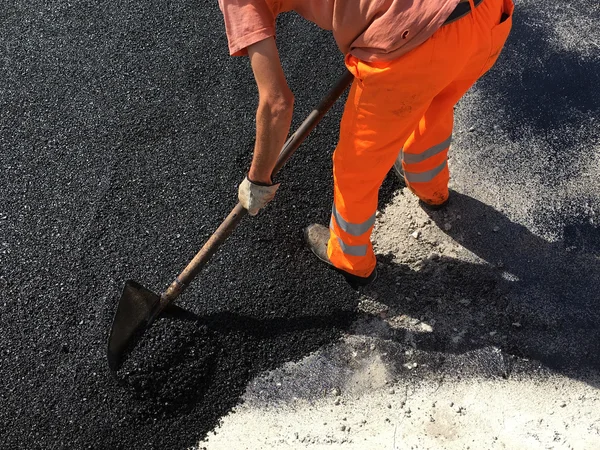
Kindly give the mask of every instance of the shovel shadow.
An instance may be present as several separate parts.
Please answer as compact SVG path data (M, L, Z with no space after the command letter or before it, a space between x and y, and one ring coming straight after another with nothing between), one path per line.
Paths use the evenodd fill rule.
M276 336L282 333L301 331L309 329L322 329L334 327L347 327L357 315L350 311L340 311L330 316L315 316L297 317L292 319L282 318L260 319L249 317L226 311L202 316L172 303L163 314L163 318L184 321L193 322L206 327L213 332L220 333L242 332L262 339Z
M201 315L177 305L172 304L164 311L136 350L141 358L133 354L120 371L120 383L136 401L145 418L184 418L195 408L204 404L217 405L210 408L212 416L203 418L202 429L207 431L216 427L220 418L231 410L240 400L245 391L249 381L261 373L273 369L290 360L302 359L308 352L300 345L290 346L290 339L279 339L283 335L291 335L306 341L314 341L312 352L332 339L325 331L348 329L357 316L353 310L331 311L331 315L319 315L291 318L278 317L259 319L230 312L218 312L207 315ZM269 341L272 345L268 356L261 353L259 342ZM273 355L282 355L273 361Z

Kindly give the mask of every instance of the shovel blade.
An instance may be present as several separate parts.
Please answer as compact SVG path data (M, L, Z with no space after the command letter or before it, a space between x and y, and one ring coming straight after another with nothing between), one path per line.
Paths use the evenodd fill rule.
M139 339L149 324L159 306L160 296L147 289L135 281L129 280L125 285L117 307L109 337L107 354L109 367L112 372L116 372L119 368L125 356L133 347Z

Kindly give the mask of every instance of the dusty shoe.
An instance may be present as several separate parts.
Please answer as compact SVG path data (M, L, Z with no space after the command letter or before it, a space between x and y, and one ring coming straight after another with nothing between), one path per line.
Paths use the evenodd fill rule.
M438 211L443 209L448 205L450 198L447 198L443 203L435 205L431 204L428 203L420 199L419 202L419 206L426 211Z
M438 211L445 208L448 204L449 198L444 202L437 205L433 205L428 203L423 200L419 199L419 205L426 211ZM403 170L401 161L398 158L394 164L393 168L402 186L407 187L406 183Z
M318 224L313 224L304 229L304 237L308 246L315 255L315 256L335 270L341 273L346 279L349 284L354 288L365 286L374 281L377 276L377 272L376 268L368 277L361 277L347 272L334 266L329 259L327 253L327 247L330 234L328 227Z

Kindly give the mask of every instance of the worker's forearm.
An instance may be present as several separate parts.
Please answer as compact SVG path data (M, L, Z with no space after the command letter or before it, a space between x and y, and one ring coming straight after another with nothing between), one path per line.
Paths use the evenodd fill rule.
M261 100L257 109L256 122L256 140L252 164L248 175L250 180L261 183L271 184L271 175L281 149L288 135L293 112L293 98L276 102L272 101Z

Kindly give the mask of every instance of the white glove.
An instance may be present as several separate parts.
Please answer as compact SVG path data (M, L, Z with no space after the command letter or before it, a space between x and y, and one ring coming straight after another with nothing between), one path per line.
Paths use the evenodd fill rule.
M238 193L238 197L241 204L245 209L247 209L250 215L255 216L259 210L268 204L274 197L276 192L280 185L281 184L275 184L270 186L266 186L253 183L246 177L239 186Z

